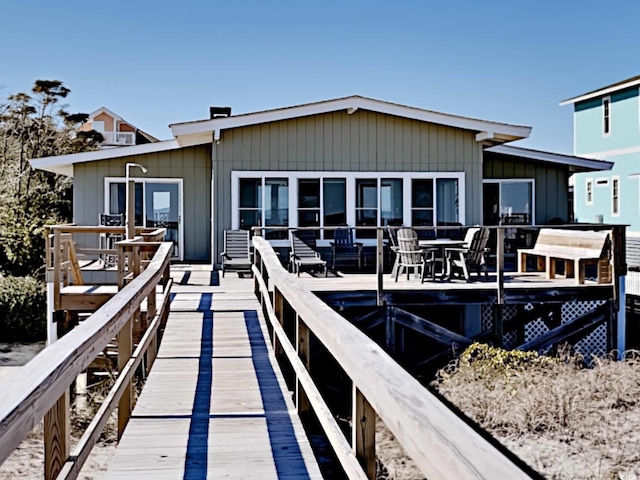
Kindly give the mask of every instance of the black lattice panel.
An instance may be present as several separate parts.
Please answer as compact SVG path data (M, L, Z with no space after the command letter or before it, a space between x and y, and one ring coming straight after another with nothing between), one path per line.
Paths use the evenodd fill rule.
M598 301L575 301L563 303L562 308L562 323L565 324L570 322L594 310L598 307L606 303L605 299Z
M539 318L529 322L525 326L525 344L535 339L548 332L549 329L542 320Z
M606 323L596 328L593 332L583 339L577 342L574 347L577 352L584 356L587 361L593 356L603 356L607 355L607 326Z
M494 324L493 305L491 304L485 304L487 305L482 305L481 310L481 324L482 332L493 328Z

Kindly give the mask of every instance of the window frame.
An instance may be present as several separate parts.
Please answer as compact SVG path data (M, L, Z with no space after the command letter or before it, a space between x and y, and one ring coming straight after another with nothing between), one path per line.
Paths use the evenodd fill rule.
M603 136L607 137L611 135L611 105L612 107L611 100L611 96L606 96L602 98L602 128Z
M489 184L494 183L499 184L498 194L500 202L499 209L502 208L502 183L531 183L531 223L528 225L536 225L536 211L535 188L535 178L506 178L504 179L484 179L482 184ZM482 211L484 211L484 204L482 207ZM482 198L484 198L484 190L483 192ZM517 224L514 226L518 226Z
M620 217L621 212L620 191L620 176L611 176L611 213L612 217Z
M280 170L266 171L232 170L231 175L231 229L239 229L239 179L244 178L262 178L263 184L265 178L289 178L289 228L296 228L298 224L298 179L319 179L321 183L321 197L323 193L324 179L345 179L346 211L346 224L353 228L356 226L356 179L377 179L378 209L377 217L379 226L380 218L380 211L381 179L402 179L403 196L402 215L404 225L410 225L411 219L411 179L434 179L434 223L437 223L437 204L436 179L441 178L455 179L458 183L458 215L460 223L464 225L466 220L465 204L466 200L465 177L465 172L391 172L325 171L284 171ZM289 240L269 240L274 247L285 247L289 245ZM358 238L356 232L356 239L368 245L374 245L376 239ZM318 241L319 246L328 246L331 239L325 239L324 233ZM324 227L324 205L321 199L320 217L321 221L321 228Z
M585 181L585 204L588 205L593 205L593 178L586 178Z

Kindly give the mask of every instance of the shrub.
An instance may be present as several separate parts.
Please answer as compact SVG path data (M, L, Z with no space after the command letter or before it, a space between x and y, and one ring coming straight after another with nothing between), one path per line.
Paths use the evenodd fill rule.
M32 277L14 277L9 276L0 278L0 342L28 342L41 341L46 338L46 288L44 283Z

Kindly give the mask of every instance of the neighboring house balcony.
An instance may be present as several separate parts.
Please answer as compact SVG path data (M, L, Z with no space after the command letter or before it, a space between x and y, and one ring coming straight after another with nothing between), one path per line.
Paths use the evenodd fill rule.
M135 140L136 140L134 132L101 132L104 138L103 145L128 146L135 145Z

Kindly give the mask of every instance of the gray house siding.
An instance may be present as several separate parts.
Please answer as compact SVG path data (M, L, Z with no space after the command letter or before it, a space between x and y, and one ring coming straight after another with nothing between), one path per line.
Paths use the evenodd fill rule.
M138 169L132 170L132 176L152 178L172 178L183 179L183 211L184 241L183 248L185 261L210 261L211 230L210 226L211 210L210 194L211 190L211 144L108 160L74 164L74 222L80 225L97 225L99 213L104 212L104 178L109 177L124 177L126 162L135 162L144 165L148 170L147 174L143 174ZM85 242L97 246L97 239L86 238Z
M535 180L535 220L537 224L544 224L555 218L561 218L565 223L569 219L568 202L568 180L569 172L564 168L540 162L528 162L515 157L497 156L490 153L485 153L483 169L485 179L531 178Z
M214 161L216 197L216 251L221 252L224 229L230 228L232 223L231 198L231 174L232 170L279 171L334 171L461 172L465 172L466 224L481 223L481 214L482 177L481 146L475 139L475 132L391 116L363 110L359 110L350 115L343 111L222 131L220 144L214 145Z

